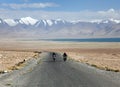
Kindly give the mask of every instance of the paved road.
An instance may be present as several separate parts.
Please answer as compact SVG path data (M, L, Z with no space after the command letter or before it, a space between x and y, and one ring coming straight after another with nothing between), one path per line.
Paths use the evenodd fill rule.
M51 53L46 53L45 56L46 57L41 60L42 61L38 66L34 68L34 70L24 75L20 78L18 82L20 84L17 84L17 82L15 87L120 87L119 83L115 82L108 77L104 75L103 75L96 71L86 65L71 61L63 62L62 57L61 55L57 54L57 58L56 62L53 62L51 55ZM22 86L20 83L21 79L24 83Z

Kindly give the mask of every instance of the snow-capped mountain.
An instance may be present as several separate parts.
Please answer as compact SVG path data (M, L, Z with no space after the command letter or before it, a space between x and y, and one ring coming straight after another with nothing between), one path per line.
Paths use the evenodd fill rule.
M25 18L15 19L0 19L0 37L37 37L41 38L45 37L52 38L56 37L64 38L62 37L69 38L75 38L92 37L120 37L120 20L111 19L105 20L96 20L88 22L78 20L76 21L67 21L59 19L53 20L40 20L29 17L23 17Z
M0 23L2 24L6 24L10 26L11 27L16 26L21 24L26 25L30 25L35 26L33 25L39 26L41 24L45 25L43 26L48 26L46 25L51 26L54 24L61 23L65 23L65 21L63 20L58 19L56 20L40 20L34 19L30 17L24 17L26 18L14 19L3 19L5 20L0 19Z

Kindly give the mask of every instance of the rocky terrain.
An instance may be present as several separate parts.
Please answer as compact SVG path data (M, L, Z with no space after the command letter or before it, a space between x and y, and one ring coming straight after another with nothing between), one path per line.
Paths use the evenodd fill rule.
M21 68L25 65L23 63L28 60L34 57L35 57L35 53L33 52L28 52L14 51L0 51L0 72L1 74L5 72L8 72L12 70L16 70Z

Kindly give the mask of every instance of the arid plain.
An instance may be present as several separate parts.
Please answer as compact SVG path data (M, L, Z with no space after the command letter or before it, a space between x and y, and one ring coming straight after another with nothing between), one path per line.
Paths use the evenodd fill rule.
M0 43L0 71L6 71L4 70L10 71L12 67L19 63L23 61L27 60L35 56L37 54L33 53L36 51L43 52L43 51L60 52L61 54L64 52L66 52L68 54L69 58L69 60L72 60L85 63L98 68L106 70L111 71L119 72L120 70L120 43L118 42L110 42L112 43L104 42L100 42L102 43L96 42L62 42L44 41L24 41L6 40L1 40Z

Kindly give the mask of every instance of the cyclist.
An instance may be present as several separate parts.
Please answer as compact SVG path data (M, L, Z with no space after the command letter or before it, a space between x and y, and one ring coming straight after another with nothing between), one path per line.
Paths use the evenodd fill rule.
M53 60L55 61L56 55L57 54L53 52L52 55Z
M67 54L65 52L63 55L63 60L66 61L67 59Z

